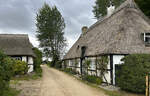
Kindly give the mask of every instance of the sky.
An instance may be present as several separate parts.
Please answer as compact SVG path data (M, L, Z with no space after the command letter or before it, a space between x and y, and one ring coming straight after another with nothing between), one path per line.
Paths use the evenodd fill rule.
M94 15L93 15L92 11L94 4L95 0L0 0L0 34L28 34L31 42L35 47L38 47L39 43L37 40L36 35L36 25L35 27L36 19L36 13L38 12L39 8L41 8L44 3L45 2L52 6L56 5L58 9L61 13L65 20L66 26L65 31L64 29L65 35L65 39L66 37L68 45L67 49L68 49L73 45L80 35L81 33L81 28L84 26L90 26L97 21L94 19Z

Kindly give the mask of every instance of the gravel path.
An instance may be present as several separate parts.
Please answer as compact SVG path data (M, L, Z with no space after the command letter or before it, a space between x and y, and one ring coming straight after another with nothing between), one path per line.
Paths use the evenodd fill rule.
M84 84L75 78L64 73L55 69L50 68L45 65L42 66L43 72L43 77L41 83L41 92L40 96L107 96L101 91L96 89L89 86L85 84Z

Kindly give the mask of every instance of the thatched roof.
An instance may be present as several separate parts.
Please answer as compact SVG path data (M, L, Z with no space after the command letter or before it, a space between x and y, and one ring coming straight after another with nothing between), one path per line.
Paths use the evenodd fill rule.
M7 55L13 56L12 55L16 56L14 55L21 55L25 56L23 55L27 56L25 55L30 56L34 56L33 50L32 49L33 47L29 40L28 35L26 34L0 34L0 50L5 51L3 52Z
M117 8L111 16L106 16L102 19L98 21L90 27L86 33L82 34L81 35L80 37L64 57L64 59L76 58L81 56L81 48L82 46L86 46L87 47L86 49L85 56L93 56L103 54L124 54L143 53L149 53L150 55L150 47L146 47L145 44L145 43L141 35L142 33L149 32L150 34L150 20L143 14L134 1L135 0L126 0L121 6Z

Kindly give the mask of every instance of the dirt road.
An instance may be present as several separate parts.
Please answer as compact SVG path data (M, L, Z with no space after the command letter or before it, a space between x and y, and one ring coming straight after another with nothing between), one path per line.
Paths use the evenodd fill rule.
M43 72L43 76L41 84L41 92L40 96L106 96L103 92L94 88L87 86L89 85L84 84L75 78L66 74L55 69L50 68L45 65L42 66Z

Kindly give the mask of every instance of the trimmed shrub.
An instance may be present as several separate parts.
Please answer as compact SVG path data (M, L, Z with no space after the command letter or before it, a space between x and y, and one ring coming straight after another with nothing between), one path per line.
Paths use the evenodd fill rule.
M84 77L83 75L83 80L85 80L91 83L93 83L99 85L102 83L102 79L99 77L92 75L85 75Z
M121 59L125 62L124 63L121 67L121 69L117 71L117 74L119 74L120 78L118 76L117 80L116 80L119 87L124 90L137 93L144 93L145 89L145 78L146 74L150 73L150 55L148 54L132 54L127 56L123 59Z

